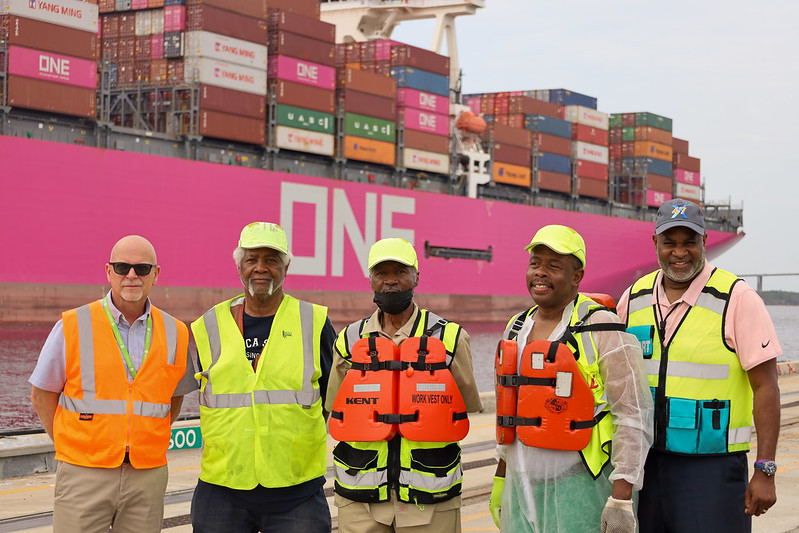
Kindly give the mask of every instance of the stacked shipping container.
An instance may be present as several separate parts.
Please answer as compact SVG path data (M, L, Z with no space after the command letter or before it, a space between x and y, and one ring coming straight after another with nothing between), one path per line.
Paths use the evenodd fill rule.
M338 84L340 97L339 102L342 107L344 132L341 140L340 155L345 158L371 162L386 165L395 165L397 134L395 120L396 106L395 108L396 84L392 78L377 73L364 71L354 68L343 67L339 69Z
M268 48L269 52L268 71L270 82L270 96L276 103L272 120L277 124L268 144L281 148L332 156L335 148L335 122L334 118L336 78L334 54L335 26L318 20L318 14L290 11L283 9L269 9L268 22L270 35Z
M75 0L55 0L47 4L25 0L0 0L0 35L6 35L7 58L0 57L0 69L8 64L7 103L11 106L40 110L84 117L94 117L96 113L97 70L96 66L98 19L98 9L96 5Z
M609 120L608 115L595 109L579 105L567 105L561 107L561 116L572 124L572 155L574 162L574 173L577 185L576 191L579 195L604 199L608 198L608 166L609 162L608 147L608 128Z
M672 138L673 158L673 172L675 196L691 200L699 203L702 199L701 191L700 164L700 159L688 155L689 147L688 141L676 138Z

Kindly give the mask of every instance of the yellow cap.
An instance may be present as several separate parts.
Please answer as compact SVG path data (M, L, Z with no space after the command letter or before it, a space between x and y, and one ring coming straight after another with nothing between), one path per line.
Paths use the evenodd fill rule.
M559 225L547 225L538 230L530 243L524 250L531 252L535 246L544 245L559 254L564 255L573 255L579 259L583 267L585 267L586 257L586 249L584 241L580 234L570 227Z
M395 261L413 267L418 270L418 264L417 255L412 244L405 240L400 238L386 238L378 241L371 247L368 258L368 269L370 270L377 264L386 261Z
M266 248L270 248L284 254L288 254L288 247L287 238L283 228L276 224L264 222L254 222L244 227L241 233L238 246L245 249Z

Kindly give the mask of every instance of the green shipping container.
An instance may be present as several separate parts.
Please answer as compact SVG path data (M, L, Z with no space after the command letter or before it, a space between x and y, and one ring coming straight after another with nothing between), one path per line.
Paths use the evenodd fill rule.
M277 124L301 129L331 134L334 133L334 128L335 122L332 114L285 105L277 105Z
M389 142L396 142L396 127L394 122L382 119L351 113L345 113L345 134L359 137L372 139Z
M610 114L609 119L609 128L620 127L622 126L622 114Z
M672 119L651 113L647 112L639 112L635 114L635 126L648 126L671 132L672 132Z
M635 127L623 127L622 130L622 140L625 141L634 141L635 139Z

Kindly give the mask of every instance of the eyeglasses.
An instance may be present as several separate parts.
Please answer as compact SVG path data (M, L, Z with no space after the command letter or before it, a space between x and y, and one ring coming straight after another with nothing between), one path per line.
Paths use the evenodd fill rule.
M108 263L113 267L114 272L118 275L125 276L130 272L131 268L133 268L136 275L141 277L149 275L152 269L157 265L142 263L136 264L132 264L124 262L112 262Z

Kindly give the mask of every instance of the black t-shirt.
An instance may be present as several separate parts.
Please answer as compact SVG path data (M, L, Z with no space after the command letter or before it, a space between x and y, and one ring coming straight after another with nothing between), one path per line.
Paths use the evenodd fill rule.
M255 512L288 512L317 492L325 484L325 476L320 477L291 487L275 488L267 488L260 485L251 490L239 490L223 487L233 501L239 506ZM268 340L274 317L252 317L244 312L242 320L245 344L245 355L252 365L260 356ZM324 402L333 358L333 348L336 338L336 333L328 317L320 336L320 357L321 375L319 379L320 394Z

